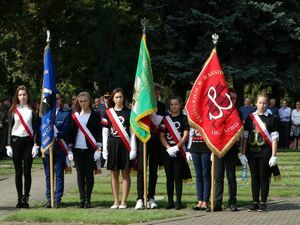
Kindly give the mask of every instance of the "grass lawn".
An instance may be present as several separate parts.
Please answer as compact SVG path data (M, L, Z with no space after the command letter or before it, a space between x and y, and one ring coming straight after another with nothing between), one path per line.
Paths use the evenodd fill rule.
M113 199L111 194L110 179L110 175L99 175L95 176L95 184L92 197L92 201L94 208L86 210L76 208L79 198L77 187L67 190L63 199L64 207L60 209L43 209L43 202L28 210L21 210L15 213L2 218L2 221L21 221L44 222L88 223L107 224L126 224L150 221L160 219L184 215L188 211L184 210L179 211L173 210L167 210L163 209L167 201L165 183L165 175L163 170L160 170L156 193L157 202L161 209L154 210L146 210L138 211L134 210L136 199L136 177L132 175L132 185L128 201L129 209L121 210L112 210L108 208L113 204ZM282 177L281 181L277 182L272 181L270 189L270 199L277 197L289 197L300 196L300 160L300 152L290 152L287 151L278 153L279 165ZM250 179L248 170L248 179L244 180L240 179L241 175L241 171L238 167L237 172L238 194L238 205L242 206L250 204L251 200ZM196 198L195 178L193 182L184 185L183 196L183 203L189 208L194 205ZM227 205L227 186L225 183L224 204L225 208ZM190 166L194 176L193 166L191 161Z
M13 162L11 158L7 158L9 159L1 159L0 162L0 177L9 175L14 174L14 167ZM43 168L42 161L41 157L33 160L32 170L35 170Z

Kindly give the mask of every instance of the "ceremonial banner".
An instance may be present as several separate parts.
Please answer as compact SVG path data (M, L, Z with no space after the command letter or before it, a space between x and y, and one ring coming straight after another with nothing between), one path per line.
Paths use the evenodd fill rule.
M213 49L201 72L195 82L188 99L185 107L191 126L200 131L206 143L212 152L219 157L223 157L232 146L236 142L243 131L243 124L240 118L237 110L229 94L228 86L227 86L221 66L218 59L216 49Z
M56 85L55 74L53 65L52 60L51 51L49 46L46 46L44 53L44 70L43 74L44 78L43 81L43 85L42 98L40 108L40 114L42 118L41 131L41 146L42 152L47 151L54 138L54 125L55 121L56 103Z
M147 48L146 41L146 37L144 34L141 41L139 56L137 69L135 79L133 97L132 104L132 108L130 118L130 124L132 129L137 137L145 144L151 137L150 128L151 124L149 114L157 112L157 102L154 91L150 57Z

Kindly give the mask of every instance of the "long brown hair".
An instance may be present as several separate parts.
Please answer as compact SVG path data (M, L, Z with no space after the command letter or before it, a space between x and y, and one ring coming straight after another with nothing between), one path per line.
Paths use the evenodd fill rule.
M122 92L123 98L123 107L126 108L126 102L127 98L123 89L121 88L115 88L112 92L109 99L108 100L108 107L111 108L115 106L115 104L113 100L115 94L120 92L121 94Z
M14 96L12 100L12 104L9 110L9 112L13 112L16 107L19 103L18 95L20 90L22 90L26 92L28 97L27 102L28 106L32 109L32 105L30 96L29 91L25 85L20 85L16 90Z
M85 92L80 92L76 98L76 102L74 108L74 112L80 112L81 110L80 104L79 103L79 99L81 96L85 96L89 99L90 103L89 106L92 111L92 99L89 93L84 91Z

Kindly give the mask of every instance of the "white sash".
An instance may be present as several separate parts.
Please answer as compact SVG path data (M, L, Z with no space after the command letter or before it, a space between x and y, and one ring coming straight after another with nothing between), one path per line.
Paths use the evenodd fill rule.
M174 122L172 120L169 115L167 116L165 116L163 120L169 132L172 137L172 138L175 142L177 144L181 141L181 137L178 131L175 126ZM186 154L185 156L186 148L184 144L179 148L179 149L182 156L186 161Z
M123 126L116 113L114 109L112 108L110 108L106 110L107 114L109 117L113 125L117 131L120 136L121 140L122 138L123 143L129 152L131 151L131 141L129 135Z
M68 147L64 139L62 138L58 139L57 138L57 142L62 150L63 150L66 155L68 154ZM58 132L59 132L56 126L54 124L54 131L56 135Z
M271 148L272 146L272 140L270 134L267 129L263 123L263 122L258 115L259 114L253 113L249 115L251 116L250 117L263 137L266 140L270 146Z

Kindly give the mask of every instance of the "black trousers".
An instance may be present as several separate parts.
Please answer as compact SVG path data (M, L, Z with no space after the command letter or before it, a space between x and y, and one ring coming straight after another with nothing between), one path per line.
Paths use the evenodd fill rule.
M73 150L74 156L74 162L76 167L77 173L77 182L79 190L81 200L87 199L90 200L94 184L94 170L95 166L94 159L94 150L86 149L75 149Z
M248 161L251 174L251 185L253 202L259 202L259 196L261 193L261 202L266 202L269 192L269 179L271 170L268 164L270 157L262 157L258 158L248 157Z
M164 164L165 171L167 179L166 187L167 187L168 202L170 203L173 202L174 188L174 184L175 182L176 196L176 202L181 203L182 192L182 188L183 184L181 173L182 165L180 161L177 157L180 157L178 156L173 158L168 155L167 154ZM179 154L181 153L176 153Z
M13 160L15 171L15 181L18 197L20 197L24 194L27 198L30 194L31 184L32 183L31 172L32 164L33 160L32 157L32 153L33 141L29 138L31 137L22 137L12 136L11 145L11 146L13 150ZM23 190L23 175L24 177L24 193Z
M153 136L147 143L147 159L149 159L148 164L149 170L149 174L148 191L147 198L154 198L155 194L155 190L157 182L158 175L157 174L159 163L158 164L159 158L159 156L161 152L161 145L159 140L157 136ZM144 163L143 162L143 143L139 141L138 148L137 156L138 160L137 179L137 195L138 195L137 199L143 199L144 197L144 180L143 167Z
M228 203L229 205L234 204L236 204L237 199L236 198L237 192L236 171L236 166L238 158L238 157L237 153L232 153L228 152L223 158L219 158L215 156L215 172L214 176L215 182L215 186L214 201L215 207L222 207L223 196L224 188L224 177L225 171L226 169L226 174L228 185L228 189L229 199Z

